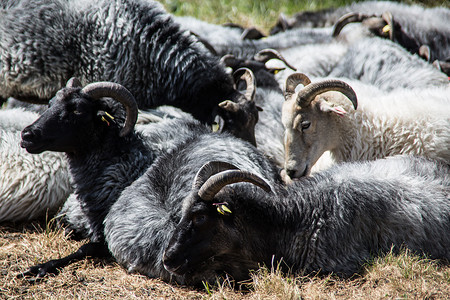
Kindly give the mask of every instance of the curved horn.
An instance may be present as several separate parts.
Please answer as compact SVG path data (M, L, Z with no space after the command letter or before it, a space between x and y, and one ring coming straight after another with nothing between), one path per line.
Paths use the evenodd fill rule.
M126 109L126 119L123 127L119 135L122 137L130 133L133 129L137 119L138 111L137 104L134 97L126 88L119 84L110 82L97 82L89 84L82 89L82 92L85 93L95 99L99 99L103 97L110 97L121 103Z
M282 55L277 51L273 49L264 49L255 54L254 59L261 62L265 63L271 59L278 59L283 62L286 66L295 71L297 70L294 66L290 65Z
M373 17L366 14L365 14L353 12L352 13L348 13L339 18L337 22L335 23L334 28L332 35L332 37L337 37L340 33L341 31L347 24L357 22L361 22L368 18Z
M302 73L294 73L287 77L286 81L285 92L285 99L288 101L295 92L296 87L300 84L301 84L305 87L311 83L310 79L304 74Z
M330 79L315 83L310 84L301 90L298 94L297 98L297 102L299 106L304 107L308 106L314 99L317 96L328 91L337 91L343 94L352 102L354 109L357 109L357 98L356 94L350 85L342 81Z
M230 54L227 54L222 57L221 56L220 62L224 64L227 67L235 68L234 67L237 63L238 60L237 59L234 55Z
M253 73L250 69L246 68L240 68L234 72L233 76L235 79L236 84L239 80L244 80L246 83L246 90L245 95L246 99L250 101L254 101L254 99L256 88L255 78Z
M223 171L230 170L240 170L237 167L229 163L221 161L210 161L202 166L197 173L194 180L192 188L197 191L202 187L202 186L211 176Z
M277 23L280 25L281 29L281 31L285 31L289 29L289 26L287 18L285 14L281 13L280 12Z
M218 192L225 186L233 183L244 182L248 182L253 184L263 189L267 192L270 192L271 190L270 186L263 179L256 175L252 173L246 171L238 170L228 170L216 174L212 176L203 184L198 192L198 194L201 199L209 201L213 199Z
M387 11L382 14L382 19L386 22L389 27L389 38L392 42L394 39L395 34L394 29L394 21L392 13L388 11Z
M70 78L67 82L66 87L69 88L76 88L80 87L80 88L82 87L81 83L79 79L75 77Z

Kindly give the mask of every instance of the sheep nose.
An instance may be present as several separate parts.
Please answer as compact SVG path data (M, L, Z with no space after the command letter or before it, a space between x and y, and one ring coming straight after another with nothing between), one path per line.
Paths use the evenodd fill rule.
M24 140L28 141L32 140L35 135L35 133L30 129L32 128L27 127L23 129L21 133L22 140Z

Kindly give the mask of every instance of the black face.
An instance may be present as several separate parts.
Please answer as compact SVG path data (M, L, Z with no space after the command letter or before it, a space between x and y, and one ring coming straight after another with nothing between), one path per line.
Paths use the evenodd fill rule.
M258 115L260 110L257 106L254 101L247 101L243 96L244 100L237 103L237 109L233 111L228 111L225 109L221 109L219 113L221 118L223 119L223 125L220 130L223 132L229 132L235 136L249 142L255 146L256 146L255 131L255 127L258 121Z
M232 228L232 216L226 216L222 215L217 211L217 207L211 203L206 203L202 201L194 204L186 215L182 219L175 230L173 235L170 240L163 259L165 268L169 271L179 275L183 275L187 274L192 276L201 277L201 274L210 274L215 271L216 266L213 262L215 256L222 255L232 250L233 244L228 233L231 226Z
M175 274L183 275L200 264L202 260L206 260L212 256L211 245L212 231L215 221L212 217L212 213L205 203L198 203L187 215L183 217L174 232L165 251L163 260L166 269Z
M78 88L66 88L59 91L54 98L49 101L49 107L41 116L41 117L22 131L22 139L21 146L31 153L40 153L47 150L51 151L68 152L75 151L84 145L87 136L91 134L95 126L96 118L98 107L100 101L93 101L81 96Z

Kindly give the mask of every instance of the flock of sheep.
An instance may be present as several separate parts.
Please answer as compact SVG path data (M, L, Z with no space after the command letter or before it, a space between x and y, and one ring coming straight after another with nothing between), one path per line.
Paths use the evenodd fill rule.
M238 281L248 278L250 270L277 262L293 273L325 272L348 276L360 271L362 265L373 256L406 247L421 255L450 262L450 43L449 8L425 8L390 2L364 2L316 12L301 12L289 19L282 15L267 38L258 30L237 25L215 25L194 18L170 16L158 2L147 0L0 0L0 100L4 103L0 113L0 221L28 221L53 212L72 238L90 240L70 256L33 266L17 276L40 278L82 258L111 256L128 270L174 282L195 285L227 275Z

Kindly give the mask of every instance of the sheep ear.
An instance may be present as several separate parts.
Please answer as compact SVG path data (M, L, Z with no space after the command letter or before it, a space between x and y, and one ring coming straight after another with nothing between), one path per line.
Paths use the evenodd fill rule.
M211 128L213 132L223 132L224 122L223 118L218 115L217 114L214 120Z
M225 110L230 112L234 112L235 113L239 111L239 105L237 103L233 102L230 100L226 100L218 104L219 106L220 107Z
M321 101L320 104L320 110L325 113L330 112L334 113L340 116L344 116L347 113L345 109L344 109L340 106L334 106L326 101Z
M67 88L75 88L82 87L81 83L79 79L75 77L73 77L69 79L66 85Z

